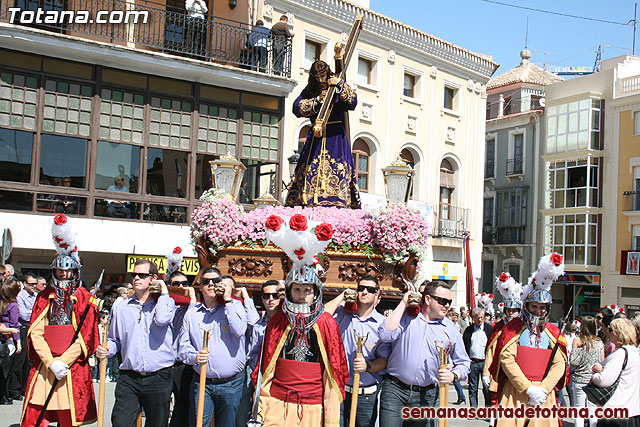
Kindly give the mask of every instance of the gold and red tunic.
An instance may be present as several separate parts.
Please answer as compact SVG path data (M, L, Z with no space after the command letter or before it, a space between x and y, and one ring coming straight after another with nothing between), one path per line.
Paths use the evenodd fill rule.
M88 361L89 356L94 353L99 344L99 337L97 317L97 301L84 287L79 287L71 297L74 302L71 318L72 325L57 326L49 325L50 311L55 294L54 288L50 286L39 293L34 305L27 337L28 356L34 363L28 378L21 421L22 426L30 425L32 416L42 408L56 378L49 368L54 361L60 360L69 366L69 374L57 383L52 399L47 407L47 411L69 411L69 414L58 415L61 419L70 420L73 426L95 423L97 416L91 371ZM69 345L82 316L88 305L92 306L89 310L76 340L73 344Z
M338 326L332 316L325 312L320 316L312 327L320 356L318 362L306 362L284 359L281 355L290 334L294 332L285 314L281 310L270 320L265 333L263 351L252 377L254 384L257 380L258 369L262 369L262 374L259 411L263 418L265 427L311 426L340 425L340 406L345 396L344 386L349 379L349 375L345 352Z

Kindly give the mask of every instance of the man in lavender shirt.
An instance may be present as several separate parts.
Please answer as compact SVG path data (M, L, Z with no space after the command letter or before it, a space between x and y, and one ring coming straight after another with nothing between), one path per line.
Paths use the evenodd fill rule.
M351 401L353 397L353 389L354 373L359 371L360 377L358 395L358 401L355 426L360 427L375 427L377 416L377 400L379 392L379 385L382 380L381 373L386 367L391 348L390 344L380 341L378 334L379 326L384 323L385 317L374 308L379 301L380 289L378 281L374 276L366 275L359 279L356 292L352 290L347 290L340 294L333 300L325 304L325 311L333 315L338 324L343 341L349 367L350 378L345 387L346 396L341 409L341 425L345 426L349 425ZM355 334L366 338L362 350L362 358L356 358L357 346ZM356 294L355 307L350 303L345 303L345 293L350 291Z
M446 282L437 281L427 284L422 293L422 310L417 316L411 316L405 312L409 292L405 294L402 300L388 318L380 326L378 331L381 341L393 343L381 392L380 426L388 427L411 426L436 426L436 419L402 420L402 407L438 407L438 382L448 384L466 379L470 370L470 360L465 350L461 335L457 326L445 316L452 303L450 286ZM440 368L436 339L442 345L451 345L450 360L452 364L445 368Z
M215 409L215 426L234 426L242 394L243 376L246 360L245 334L247 327L247 313L241 301L231 298L232 286L228 281L222 282L218 269L210 267L202 270L201 283L202 302L190 308L185 315L178 343L180 359L187 365L192 365L196 373L191 383L189 426L195 426L200 382L200 365L207 364L204 406L202 425L209 426ZM224 285L223 304L219 304L216 298L215 286L219 284ZM204 350L203 333L204 329L209 330L209 339L208 346L211 350Z
M155 263L141 258L134 265L133 280L134 294L118 306L114 312L108 335L108 348L99 346L95 352L99 359L113 356L120 350L122 358L120 373L115 392L115 402L111 417L113 427L131 427L134 423L142 407L145 411L147 427L166 427L168 422L170 397L172 390L171 370L175 360L175 353L173 347L172 322L175 311L175 303L168 293L166 285L161 281L157 281L157 267ZM150 285L154 281L161 287L161 292L157 300L150 292Z
M17 296L17 303L19 311L20 335L21 347L26 350L14 355L9 380L9 386L8 390L9 398L16 400L22 400L25 392L27 377L33 363L27 356L27 333L31 317L31 314L37 295L36 287L37 281L35 273L29 272L24 275L23 287Z

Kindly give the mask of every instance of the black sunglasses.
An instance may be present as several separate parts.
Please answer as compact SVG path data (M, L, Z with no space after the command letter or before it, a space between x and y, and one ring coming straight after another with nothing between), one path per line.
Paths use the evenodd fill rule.
M202 278L201 281L203 285L215 284L220 283L222 279L218 277L214 278Z
M169 284L175 286L188 286L189 284L189 282L187 281L173 281Z
M264 293L262 294L262 298L266 300L273 299L278 299L280 298L280 294L277 292L275 293Z
M145 279L154 275L151 273L134 273L136 272L132 273L132 277L134 278L138 277L142 279Z
M441 306L451 305L453 300L452 299L448 299L432 295L429 295L431 298L438 302Z
M366 289L368 293L373 294L378 292L378 288L376 286L372 286L358 285L357 288L357 292L362 292Z
M29 285L33 286L37 285L37 282L33 282L25 281L24 283L28 284Z

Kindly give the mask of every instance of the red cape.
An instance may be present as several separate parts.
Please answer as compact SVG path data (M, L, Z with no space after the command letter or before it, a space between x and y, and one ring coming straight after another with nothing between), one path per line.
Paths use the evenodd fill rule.
M338 325L332 316L325 311L317 320L316 323L320 332L320 337L324 346L324 352L327 356L332 375L338 386L341 392L343 400L345 397L345 385L349 379L348 365L343 344ZM278 311L269 321L265 332L263 353L259 356L256 368L252 374L252 380L255 386L257 381L258 369L262 369L263 374L272 359L280 356L274 354L279 343L286 329L290 323L284 312Z
M85 288L79 287L71 298L77 300L73 307L72 322L75 329L88 305L92 306L89 310L80 330L77 340L83 346L83 351L77 361L71 365L71 384L74 400L71 404L72 412L72 418L78 423L90 423L96 420L97 416L92 377L88 359L95 351L99 344L99 338L97 308L97 301ZM28 357L35 362L29 374L25 396L25 407L31 399L36 376L42 364L41 360L32 345L31 334L33 326L48 314L51 303L50 299L54 297L54 288L50 286L39 292L33 308L27 338Z
M518 340L523 330L526 326L524 322L521 318L515 318L506 324L502 329L502 334L498 338L492 362L489 370L492 378L496 378L498 385L498 389L497 394L500 396L506 376L500 367L500 358L504 348L514 340ZM555 346L555 342L559 342L559 351L563 352L564 355L568 360L567 345L566 339L557 326L548 322L545 326L545 330L551 333L555 340L550 343ZM561 389L568 381L569 370L567 365L566 374L561 377L556 386L557 389Z
M501 332L505 325L504 318L497 323L493 326L493 330L488 339L488 343L492 343L492 342L500 332Z

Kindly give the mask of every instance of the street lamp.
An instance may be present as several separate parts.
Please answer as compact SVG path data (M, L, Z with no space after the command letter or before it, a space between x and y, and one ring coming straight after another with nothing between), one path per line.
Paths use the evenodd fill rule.
M290 180L288 184L283 181L283 185L285 189L289 189L294 176L296 167L300 158L300 154L295 150L294 149L294 154L289 157L288 156L289 172L289 176Z
M399 155L396 160L392 162L390 166L382 169L384 178L386 195L388 202L396 204L407 203L411 190L412 183L415 172L413 168L402 160Z
M227 154L222 156L217 160L209 161L211 167L212 177L212 187L216 189L221 190L229 194L237 201L243 176L246 169L246 166L235 158L229 151Z

